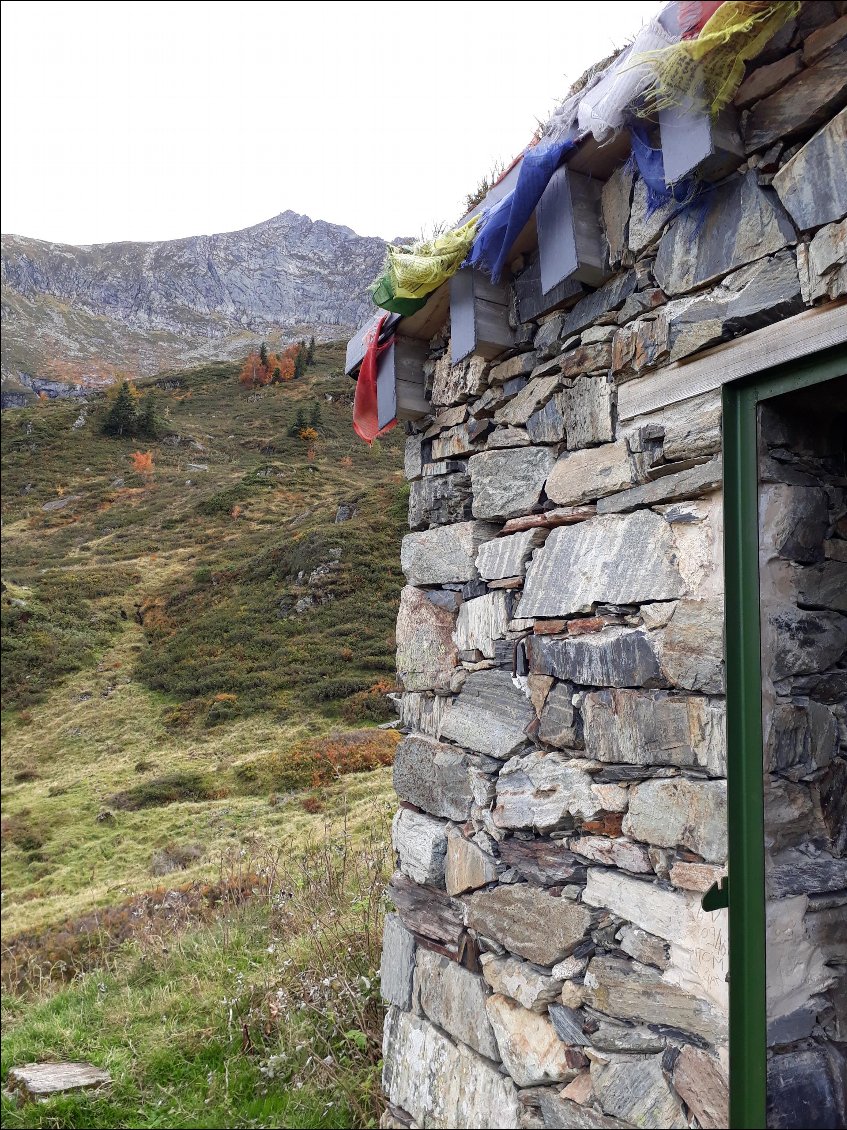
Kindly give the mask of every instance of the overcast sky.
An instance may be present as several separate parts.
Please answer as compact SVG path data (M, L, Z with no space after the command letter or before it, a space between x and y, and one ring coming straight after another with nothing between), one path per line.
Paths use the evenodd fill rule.
M655 2L388 3L180 2L38 2L34 0L4 0L2 47L2 231L73 243L160 239L240 229L290 209L387 238L414 234L460 217L464 197L497 160L511 160L581 72L625 41L662 6Z

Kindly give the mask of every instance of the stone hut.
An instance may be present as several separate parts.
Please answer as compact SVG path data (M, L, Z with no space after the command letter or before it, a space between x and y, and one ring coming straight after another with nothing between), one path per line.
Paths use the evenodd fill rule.
M839 1127L847 1121L847 468L847 4L800 4L748 66L732 104L718 122L692 109L680 135L679 112L642 118L666 157L693 172L701 192L655 205L623 127L604 145L586 131L557 175L568 191L564 208L545 197L511 250L508 270L498 287L465 266L419 310L385 325L409 360L379 375L406 418L410 532L403 540L397 660L404 737L395 762L394 873L382 960L385 1127ZM558 236L571 216L594 248L571 247L570 271L549 285ZM401 410L403 382L416 385L412 410ZM362 359L354 338L350 370Z

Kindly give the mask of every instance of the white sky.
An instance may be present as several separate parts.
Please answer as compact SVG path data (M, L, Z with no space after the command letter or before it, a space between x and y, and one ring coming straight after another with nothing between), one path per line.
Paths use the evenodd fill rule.
M163 239L240 229L289 209L387 238L413 234L461 216L463 199L498 159L510 161L580 73L631 37L662 5L656 2L514 2L476 3L95 2L3 0L2 59L2 230L65 243Z

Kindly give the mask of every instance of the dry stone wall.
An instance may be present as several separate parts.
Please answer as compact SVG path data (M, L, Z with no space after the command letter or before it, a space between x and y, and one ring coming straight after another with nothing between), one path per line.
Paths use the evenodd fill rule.
M833 91L833 54L844 50L843 31L820 46L816 21L804 15L744 86L745 163L704 198L698 214L665 208L648 215L644 185L626 168L615 172L603 191L603 220L613 274L602 287L536 322L512 320L518 345L495 361L449 362L449 325L433 342L427 370L435 416L407 441L411 529L401 548L405 578L397 634L402 722L408 733L398 750L393 779L401 805L392 831L397 862L383 952L385 1127L719 1127L727 1125L727 912L704 913L701 896L725 870L727 852L720 395L712 392L631 421L617 418L617 390L658 367L847 293L846 94ZM775 786L787 820L806 819L812 838L823 833L814 799L828 790L830 819L845 793L831 745L845 722L824 692L803 682L810 668L785 657L786 673L774 680L779 712ZM781 891L796 943L827 937L804 978L792 980L781 1042L810 1038L815 1023L843 1041L843 1009L836 1004L836 899ZM814 643L822 670L843 672L844 618L828 596L806 598L783 610L795 650L805 647L802 623L810 601L828 629ZM833 524L830 500L808 486L811 522L782 522L786 543L813 541L817 555ZM817 556L799 574L802 591L832 594L839 585ZM796 485L776 479L774 505L782 513ZM817 4L827 27L839 13Z

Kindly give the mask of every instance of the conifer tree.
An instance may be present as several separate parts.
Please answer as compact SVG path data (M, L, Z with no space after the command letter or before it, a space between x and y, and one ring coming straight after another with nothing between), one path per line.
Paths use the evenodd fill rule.
M144 399L138 412L136 430L138 434L151 438L157 438L161 430L161 420L158 414L154 393L150 391Z
M281 375L281 369L279 365L276 365L273 371L271 383L275 385L281 383L282 378Z
M138 423L138 416L134 399L127 381L123 381L108 412L103 425L103 430L106 434L116 436L131 436L136 434Z
M315 346L315 339L313 334L310 338L307 350L306 360L308 365L314 364Z
M319 402L315 402L312 407L309 419L309 425L316 430L320 430L323 424L321 407Z
M294 375L295 379L302 377L306 369L305 350L301 346L296 353L294 363L295 364Z
M305 411L302 407L297 410L295 421L289 429L289 436L298 436L300 432L308 426L308 423Z
M268 365L268 350L264 340L261 344L259 353L260 363L263 369L267 369Z

